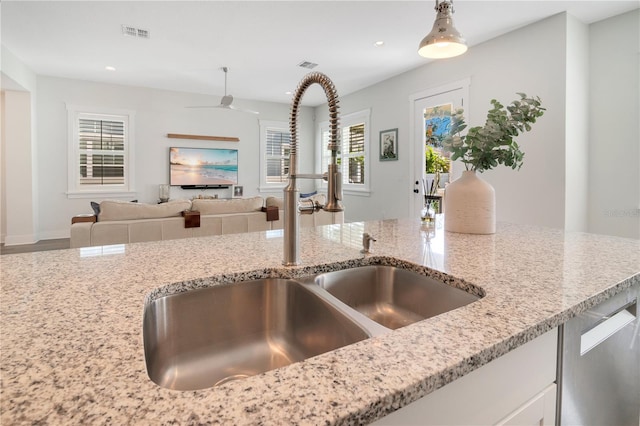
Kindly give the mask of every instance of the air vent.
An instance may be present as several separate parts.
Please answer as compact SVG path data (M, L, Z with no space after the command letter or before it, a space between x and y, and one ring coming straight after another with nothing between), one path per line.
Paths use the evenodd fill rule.
M122 25L122 34L126 36L133 36L133 37L137 36L137 30L136 28L124 25Z
M132 26L124 25L122 25L122 34L126 36L142 38L148 39L150 36L149 30L137 28Z
M304 68L308 69L312 69L316 67L318 64L307 61L302 61L304 62L299 63L298 66Z

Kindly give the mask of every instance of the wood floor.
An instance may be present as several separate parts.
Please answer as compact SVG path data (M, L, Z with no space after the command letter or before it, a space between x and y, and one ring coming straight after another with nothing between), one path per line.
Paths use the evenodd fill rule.
M69 237L64 239L59 239L43 240L33 244L19 245L5 246L3 243L0 247L0 255L22 253L63 249L70 249L70 241Z

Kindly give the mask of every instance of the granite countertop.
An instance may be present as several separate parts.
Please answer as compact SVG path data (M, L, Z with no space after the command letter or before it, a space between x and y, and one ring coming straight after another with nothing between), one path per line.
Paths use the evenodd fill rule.
M630 286L640 284L640 241L636 240L501 223L495 235L470 235L447 233L437 228L435 237L428 238L417 220L389 220L338 225L301 230L302 265L290 269L282 266L282 235L279 231L1 256L1 423L180 424L209 423L232 424L355 424L369 422L413 401L546 332L593 305ZM171 292L256 277L305 275L315 271L396 259L429 268L428 274L451 274L457 283L470 283L487 293L481 300L442 315L289 366L205 390L180 392L160 388L147 377L142 336L142 318L145 301ZM374 253L365 257L359 252L363 231L375 236Z

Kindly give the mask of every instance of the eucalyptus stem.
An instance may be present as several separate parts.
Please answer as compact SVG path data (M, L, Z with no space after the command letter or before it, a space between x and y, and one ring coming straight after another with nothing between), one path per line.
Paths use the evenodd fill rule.
M463 109L456 110L452 117L452 122L450 131L443 141L444 149L452 153L451 160L459 160L463 162L467 171L472 170L480 172L491 169L502 164L518 170L522 166L524 154L520 149L515 139L519 134L530 131L537 118L541 117L546 109L541 106L541 101L539 97L529 97L523 93L518 93L520 99L515 100L505 108L501 103L494 99L490 100L493 108L488 111L485 125L469 128L466 134L462 136L462 131L467 128L464 118Z

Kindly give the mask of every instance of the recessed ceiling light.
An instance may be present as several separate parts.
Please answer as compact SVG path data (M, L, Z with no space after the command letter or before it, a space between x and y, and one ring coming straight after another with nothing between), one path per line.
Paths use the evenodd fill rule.
M285 95L292 95L292 92L291 91L287 91L286 90Z
M385 45L384 41L376 41L374 44L375 47L381 47Z
M112 66L105 66L105 70L110 71L116 71L116 68Z

